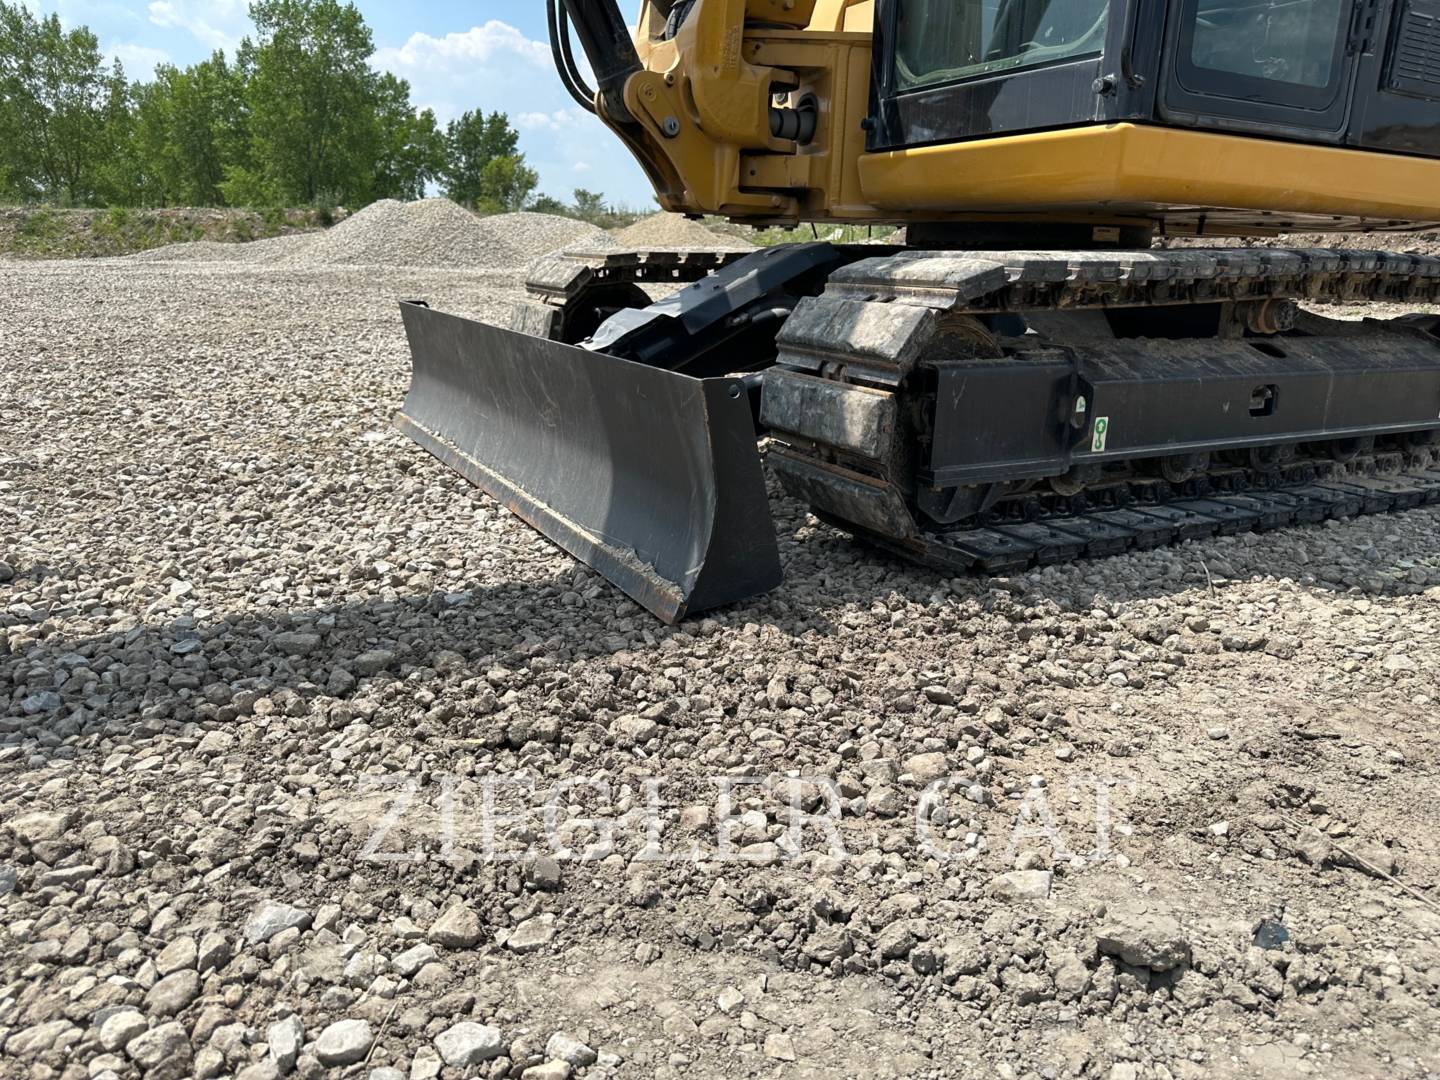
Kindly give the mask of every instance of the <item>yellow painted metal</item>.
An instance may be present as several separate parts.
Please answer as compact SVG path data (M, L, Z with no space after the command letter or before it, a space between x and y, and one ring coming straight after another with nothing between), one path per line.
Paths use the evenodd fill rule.
M760 22L802 28L810 24L818 0L747 0L746 8L747 18Z
M636 42L645 69L626 85L625 101L638 124L610 124L645 167L664 209L687 214L716 214L758 224L816 222L1010 221L1151 224L1166 232L1224 234L1419 228L1440 221L1440 161L1240 136L1130 124L1099 125L870 154L858 119L869 115L872 0L699 0L674 40L664 40L661 10L649 2L642 11ZM815 138L804 145L772 137L768 117L776 89L789 94L782 106L811 102L819 111ZM805 29L758 25L762 12L793 27L808 17Z
M810 30L820 32L831 31L870 32L874 23L874 0L817 0L809 26Z
M1127 124L1112 124L865 155L857 164L864 198L883 209L973 213L1103 211L1162 219L1173 212L1192 216L1197 209L1354 218L1390 222L1429 222L1440 219L1440 161L1247 137Z
M679 54L686 59L689 97L697 124L714 140L744 149L774 148L769 126L769 107L773 86L791 82L785 73L749 63L744 53L746 5L754 0L699 0L675 37Z

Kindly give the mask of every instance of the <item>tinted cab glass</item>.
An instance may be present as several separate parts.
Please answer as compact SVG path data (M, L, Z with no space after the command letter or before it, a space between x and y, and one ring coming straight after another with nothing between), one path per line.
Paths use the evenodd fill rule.
M1337 140L1344 131L1354 61L1349 46L1356 0L1182 0L1171 8L1171 60L1164 110L1171 118L1238 129L1303 129L1311 139L1328 134Z

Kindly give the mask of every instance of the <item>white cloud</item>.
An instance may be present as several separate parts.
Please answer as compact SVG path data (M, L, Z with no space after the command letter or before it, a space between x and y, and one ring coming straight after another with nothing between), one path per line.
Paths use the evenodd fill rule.
M120 43L111 47L110 54L123 65L127 74L131 79L148 80L157 66L171 62L171 56L164 50L134 43Z
M381 48L375 58L376 65L399 73L407 70L428 69L452 64L458 61L484 66L504 57L515 57L540 68L548 68L551 58L548 45L529 39L515 27L497 20L491 21L461 33L452 33L440 38L417 32L402 46Z
M519 131L535 130L553 132L557 133L562 131L571 130L588 123L590 116L578 107L558 110L551 113L535 112L526 112L512 118L514 123Z
M521 135L521 148L531 166L540 172L542 192L567 199L579 173L585 174L585 187L604 191L611 199L641 207L653 205L653 194L639 167L611 132L572 101L555 73L548 43L529 39L513 26L495 19L469 30L440 37L417 32L401 45L379 48L372 63L405 79L412 85L412 98L418 108L432 108L443 124L468 110L506 112Z
M247 7L241 0L209 0L205 3L196 3L191 0L152 0L148 8L150 22L161 27L186 30L209 48L234 51L248 26Z

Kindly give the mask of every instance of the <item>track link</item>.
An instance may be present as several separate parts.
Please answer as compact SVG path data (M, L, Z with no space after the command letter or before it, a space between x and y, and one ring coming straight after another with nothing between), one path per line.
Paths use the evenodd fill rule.
M569 251L544 258L533 267L526 282L526 297L514 303L510 328L534 336L574 345L592 335L609 315L623 308L648 305L649 297L639 288L643 285L682 285L699 281L748 254L744 251Z
M972 509L940 524L916 502L927 493L925 453L934 437L922 417L935 412L934 370L964 370L964 328L995 315L1214 305L1259 312L1267 302L1328 301L1417 305L1440 303L1440 259L1383 252L1313 250L1233 249L1137 252L904 252L855 262L833 273L822 296L802 302L779 336L779 364L767 377L763 420L775 435L768 460L791 494L808 503L823 520L908 558L947 569L999 573L1252 530L1275 529L1440 503L1440 477L1427 433L1363 439L1358 450L1336 461L1321 442L1297 440L1271 461L1268 448L1251 449L1249 462L1217 461L1195 476L1174 484L1149 473L1155 458L1115 462L1096 455L1092 483L1049 486L1058 473L1019 468L1007 475L1000 449L995 474L966 492L988 491ZM1074 415L1020 414L1021 422L1054 426L1073 448L1103 447L1093 412L1085 412L1085 351L1056 339L1050 352L1061 370L1074 363ZM1376 333L1375 344L1431 354L1423 328L1372 329L1365 324L1327 324L1337 336ZM1123 345L1152 347L1160 366L1169 343L1129 340ZM1191 339L1171 352L1185 358L1210 339ZM1419 412L1414 427L1437 424L1437 412ZM932 489L927 509L944 502Z
M938 569L1004 574L1087 558L1099 558L1251 531L1261 532L1405 510L1440 504L1440 470L1415 468L1392 477L1355 477L1231 495L1219 494L1075 514L1053 514L1041 518L952 531L921 532L904 540L876 533L822 511L821 519L877 546Z

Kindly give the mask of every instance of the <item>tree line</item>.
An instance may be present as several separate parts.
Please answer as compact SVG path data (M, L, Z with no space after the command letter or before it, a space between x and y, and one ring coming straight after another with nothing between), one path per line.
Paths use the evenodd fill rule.
M356 7L333 0L256 0L249 9L254 31L230 58L222 50L187 68L161 64L150 82L130 82L119 61L106 62L95 35L86 27L65 30L57 16L36 17L22 3L0 0L0 200L76 206L154 207L175 206L362 206L382 198L417 199L436 185L453 199L484 211L516 210L531 204L539 177L520 154L518 134L503 113L468 112L442 128L432 111L415 109L407 81L372 69L373 35Z

